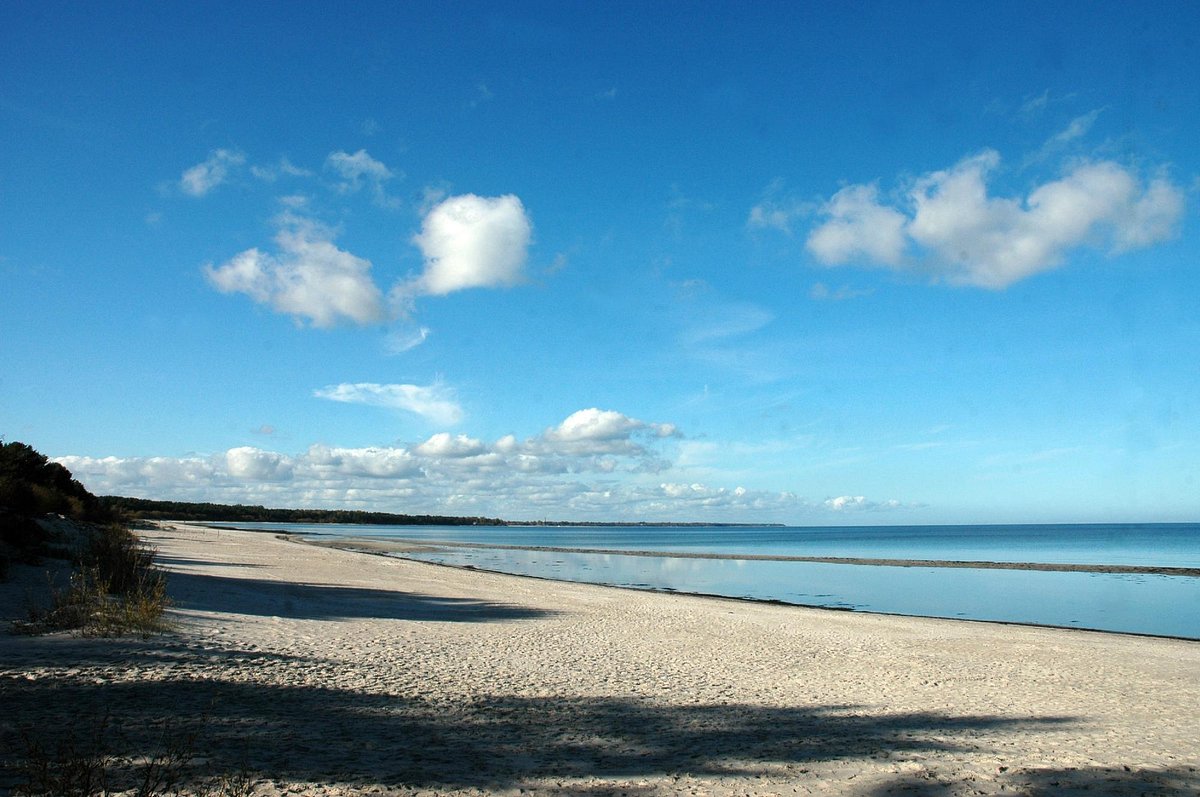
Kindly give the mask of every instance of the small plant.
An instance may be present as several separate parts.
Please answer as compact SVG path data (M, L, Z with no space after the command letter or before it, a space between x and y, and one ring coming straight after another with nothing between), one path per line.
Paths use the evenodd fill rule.
M14 795L61 795L65 797L85 797L108 793L109 787L107 775L111 757L105 750L104 742L107 733L108 717L104 716L92 729L88 738L80 741L73 732L61 736L53 749L44 741L24 732L22 736L25 748L25 755L22 765L25 782L14 789Z
M53 746L27 731L22 734L25 751L19 767L24 779L12 792L23 797L110 797L119 794L125 797L178 797L185 794L201 797L250 797L255 779L245 767L232 775L200 776L195 771L196 732L180 733L170 721L162 721L156 753L145 755L118 754L113 748L121 733L107 714L85 729L82 739L72 730L60 736Z
M81 562L71 575L69 585L64 589L52 589L49 609L31 608L28 622L16 624L17 632L34 634L63 630L77 630L86 635L113 636L129 633L139 633L145 636L164 630L162 615L168 605L165 574L154 566L155 550L143 545L131 531L118 524L108 524L93 539Z

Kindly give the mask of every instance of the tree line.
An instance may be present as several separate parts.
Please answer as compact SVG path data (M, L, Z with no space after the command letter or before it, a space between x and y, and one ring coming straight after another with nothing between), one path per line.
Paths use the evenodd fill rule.
M504 520L484 517L463 517L417 514L402 514L353 510L297 509L268 508L260 505L230 505L224 504L153 500L115 496L104 496L99 499L102 506L111 511L132 519L222 522L340 523L347 524L395 525L506 525Z

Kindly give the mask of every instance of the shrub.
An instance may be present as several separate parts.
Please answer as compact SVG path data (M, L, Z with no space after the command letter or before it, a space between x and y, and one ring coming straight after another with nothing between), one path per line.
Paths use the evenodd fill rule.
M50 536L48 532L32 519L26 516L0 510L0 548L4 553L6 558L30 564L36 564L41 556L46 555Z
M61 630L77 630L86 635L107 636L136 633L146 636L166 629L161 616L168 605L165 574L154 566L155 551L141 543L131 531L119 524L109 524L96 535L65 589L56 589L51 585L50 607L46 609L31 608L28 622L16 624L21 633L44 633Z

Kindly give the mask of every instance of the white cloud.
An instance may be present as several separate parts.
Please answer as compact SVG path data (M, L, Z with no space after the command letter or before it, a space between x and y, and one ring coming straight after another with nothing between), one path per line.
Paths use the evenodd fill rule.
M358 476L377 479L418 478L423 475L419 462L404 448L388 447L344 448L312 445L300 462L306 476L329 480L341 476Z
M415 452L424 456L439 458L456 458L477 456L485 453L487 449L482 441L461 434L452 437L449 433L442 432L434 435L414 448Z
M407 286L403 286L401 292L441 295L468 288L508 286L520 282L532 233L532 225L519 198L511 195L490 198L467 194L447 198L432 208L424 218L421 232L412 239L425 257L425 271Z
M880 202L874 185L854 185L837 192L824 209L830 218L811 232L806 246L825 265L842 265L858 258L875 264L927 273L951 283L998 289L1035 274L1059 267L1071 250L1088 245L1104 246L1114 253L1152 244L1171 236L1183 212L1183 192L1164 177L1156 178L1144 191L1133 172L1111 161L1077 163L1060 178L1035 187L1025 198L990 197L986 179L1000 164L999 154L988 149L945 170L929 173L914 181L908 193L908 215ZM908 241L920 246L924 256L913 261L902 256Z
M316 397L335 401L396 409L414 413L435 423L452 425L461 421L464 413L456 400L452 390L439 383L427 386L406 384L344 383L329 386L313 391Z
M774 229L787 234L791 234L791 226L793 221L812 211L807 204L797 202L782 204L772 201L765 201L752 207L747 220L747 226L753 229Z
M871 295L873 289L856 289L844 284L835 290L821 282L817 282L812 285L809 292L809 297L816 301L843 301Z
M244 293L255 301L265 304L298 320L306 319L318 327L330 327L344 319L360 324L378 323L385 319L384 299L370 276L371 263L335 246L332 232L313 221L286 212L279 219L280 229L276 237L279 255L265 253L256 248L244 251L219 267L206 266L204 270L209 281L219 290L226 293Z
M217 472L211 462L202 458L179 458L157 457L135 458L65 456L53 459L68 469L78 479L86 481L97 479L106 487L101 492L109 493L135 485L194 484L209 485Z
M400 329L390 332L385 339L385 348L387 353L395 355L409 351L421 345L430 335L432 331L427 327L421 326L414 329Z
M646 423L615 411L590 408L574 412L557 426L545 430L541 436L528 442L527 449L535 453L565 454L575 456L617 455L640 456L645 453L645 448L634 440L635 436L643 438L662 438L678 436L677 428L671 424Z
M225 468L229 476L235 479L243 479L251 481L277 481L291 479L293 464L289 458L279 454L252 447L239 447L228 450L225 455Z
M251 174L256 178L265 182L275 182L280 176L299 177L311 177L313 172L294 165L285 157L281 157L278 164L273 166L254 165L250 167Z
M334 152L327 157L325 167L340 176L341 180L336 187L338 191L345 194L357 192L368 185L376 202L385 206L395 206L398 202L386 194L384 184L396 175L382 163L370 156L364 148L352 154L341 151Z
M822 207L821 213L829 219L811 233L805 245L821 262L830 265L842 264L856 258L864 257L887 265L898 266L903 258L906 243L904 235L905 216L894 209L878 203L878 188L873 185L852 185L840 190Z
M845 495L827 499L823 503L824 508L834 512L870 511L896 509L902 508L901 502L895 500L881 501L872 501L863 496Z
M1018 110L1019 115L1028 118L1037 115L1046 108L1050 101L1049 89L1045 89L1041 95L1027 97L1022 103Z
M1104 109L1099 108L1077 117L1072 120L1065 129L1056 134L1051 140L1055 145L1063 145L1082 137L1088 133Z
M1145 247L1171 237L1184 211L1184 193L1164 177L1153 179L1148 188L1132 205L1130 212L1116 221L1114 251L1119 252Z
M180 188L187 194L198 197L203 196L227 180L231 169L238 167L245 162L245 156L241 152L224 149L212 151L205 161L190 168L182 173L179 183Z
M694 302L687 306L689 325L682 333L682 340L685 344L692 345L721 341L750 334L770 324L774 319L774 314L764 308L750 303L738 302L725 303L711 302L702 303Z
M556 427L546 431L544 438L554 441L573 441L627 439L631 433L644 427L643 423L615 411L608 411L591 408L574 412Z
M876 502L859 496L845 496L812 503L791 492L705 484L680 475L648 481L644 462L661 458L659 453L636 448L616 449L598 455L595 448L641 435L646 447L675 432L671 424L648 424L614 412L583 410L540 435L521 441L509 434L490 444L471 436L438 433L417 444L354 448L315 444L294 455L243 446L205 457L104 458L58 457L89 489L102 494L142 495L153 498L300 507L349 508L388 511L499 516L511 519L704 520L772 521L805 519L816 522L855 510L904 509L898 502ZM338 395L386 395L388 391L334 390Z

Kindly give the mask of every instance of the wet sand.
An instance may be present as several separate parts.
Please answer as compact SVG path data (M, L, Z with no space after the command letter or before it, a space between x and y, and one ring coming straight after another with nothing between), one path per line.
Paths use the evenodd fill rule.
M0 720L4 751L19 749L19 731L85 727L91 718L108 714L116 752L143 755L165 736L195 733L198 775L247 772L257 794L808 794L1196 794L1200 781L1200 643L1088 632L847 613L564 583L455 569L319 546L267 534L165 524L144 534L171 573L173 633L145 640L0 637L0 696L9 709Z

